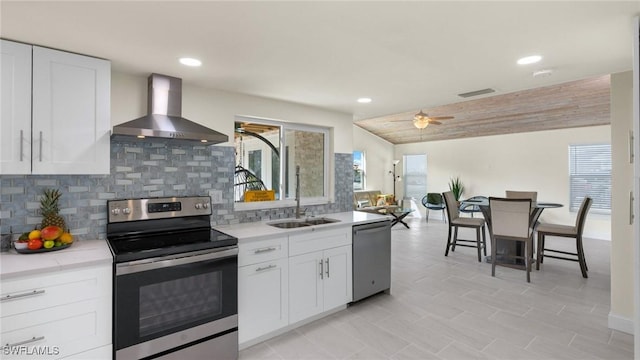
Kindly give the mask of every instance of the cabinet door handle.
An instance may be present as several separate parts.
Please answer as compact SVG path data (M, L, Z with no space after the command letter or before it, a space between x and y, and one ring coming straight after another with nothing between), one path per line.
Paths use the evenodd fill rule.
M262 248L254 250L254 254L258 254L262 253L269 252L277 250L277 248L275 247L270 247L266 248Z
M278 266L274 264L270 264L270 265L262 267L259 267L254 270L257 272L263 271L267 270L272 269L277 267Z
M632 191L630 192L629 203L629 225L633 225L634 221L634 196Z
M6 345L7 348L15 347L28 344L34 342L40 341L45 339L44 335L39 337L34 337L30 339L18 342L12 344L8 343Z
M0 301L4 301L11 300L28 297L43 294L45 293L45 290L32 290L34 291L12 295L10 294L0 298Z
M324 262L322 258L319 262L320 268L320 278L323 279L324 277L323 271L324 265L323 266Z
M43 140L43 133L41 130L39 133L39 161L42 162L42 156L43 148L42 150Z
M23 152L24 145L23 130L20 130L20 159L21 163L23 160L24 150Z
M326 277L329 278L330 276L330 267L329 258L327 258L326 261Z

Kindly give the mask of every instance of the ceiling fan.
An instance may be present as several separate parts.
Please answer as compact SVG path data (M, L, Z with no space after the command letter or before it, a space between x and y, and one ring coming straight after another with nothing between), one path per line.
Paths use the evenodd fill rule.
M439 120L444 120L453 119L453 116L435 116L433 117L429 116L421 110L416 114L414 115L413 119L409 120L395 120L398 121L413 121L414 126L419 129L424 129L430 124L438 125L442 124Z

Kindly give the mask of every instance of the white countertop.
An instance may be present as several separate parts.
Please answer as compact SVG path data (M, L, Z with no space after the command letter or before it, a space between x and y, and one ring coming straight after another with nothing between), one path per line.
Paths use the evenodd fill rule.
M13 277L60 270L88 265L94 265L102 263L113 263L112 255L108 246L106 240L83 240L74 242L70 247L62 250L42 253L30 254L22 254L18 253L13 249L7 252L0 253L0 279L5 279Z
M284 221L288 219L274 219L256 222L214 226L215 229L238 238L240 243L250 241L260 240L278 236L304 233L322 229L326 229L363 224L391 219L390 215L380 215L371 213L355 211L350 212L334 213L312 216L316 218L327 218L339 220L339 222L296 228L284 229L271 226L268 223ZM292 218L288 220L296 220Z

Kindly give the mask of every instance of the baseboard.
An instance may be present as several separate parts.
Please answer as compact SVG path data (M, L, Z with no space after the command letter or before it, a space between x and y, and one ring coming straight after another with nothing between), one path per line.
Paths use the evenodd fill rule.
M634 333L634 322L632 319L615 314L609 312L608 319L608 328L619 331L633 335Z

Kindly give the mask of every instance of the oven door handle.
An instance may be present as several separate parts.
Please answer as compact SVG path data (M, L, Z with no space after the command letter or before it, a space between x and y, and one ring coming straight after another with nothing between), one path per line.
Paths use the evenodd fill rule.
M231 246L218 249L214 251L209 250L192 253L182 254L139 260L126 263L122 263L116 264L116 276L163 268L199 262L237 256L238 254L238 246Z

